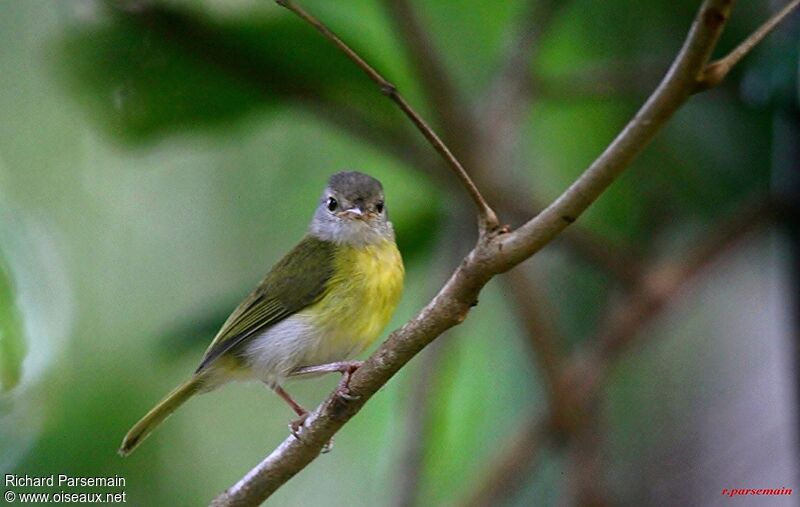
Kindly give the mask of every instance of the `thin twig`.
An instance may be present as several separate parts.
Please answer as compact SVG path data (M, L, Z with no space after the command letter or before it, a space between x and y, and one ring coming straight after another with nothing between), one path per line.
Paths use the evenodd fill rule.
M792 0L785 6L764 23L726 56L715 61L707 66L700 78L698 85L698 90L703 90L718 85L727 75L734 66L758 44L784 19L795 9L800 5L800 0Z
M490 127L485 129L480 156L470 149L463 150L479 171L474 177L489 200L497 203L504 216L506 211L527 218L538 213L541 207L526 205L532 199L515 182L504 181L494 168L506 165L502 161L508 158L499 153L511 149L510 140L515 137L524 108L520 104L527 95L530 61L534 55L536 44L549 22L566 3L562 2L528 2L515 38L510 45L506 60L498 77L489 88L484 124ZM385 5L401 32L429 100L446 131L457 131L461 135L450 143L475 138L471 122L465 122L465 105L459 98L451 77L439 54L408 0L384 0ZM618 248L614 248L584 229L573 228L564 235L564 243L583 258L609 272L625 286L631 283L637 264L632 257ZM499 155L489 161L492 152Z
M293 1L289 0L275 0L278 4L293 12L312 26L339 49L378 85L382 93L392 99L444 159L459 179L473 200L477 208L479 219L479 226L481 233L491 232L497 230L499 224L496 214L486 201L471 178L461 164L439 137L405 100L394 85L387 80L325 25Z
M596 199L633 159L693 91L698 75L704 68L730 13L732 2L728 0L705 0L684 44L668 74L641 110L609 147L584 173L581 177L541 214L516 231L508 233L500 230L484 236L467 256L435 297L413 318L389 336L352 376L350 382L351 399L345 399L334 393L312 412L301 431L299 440L292 435L233 486L215 499L213 505L258 505L315 459L329 439L375 395L380 388L412 358L444 331L464 321L486 283L497 274L511 269L548 243Z

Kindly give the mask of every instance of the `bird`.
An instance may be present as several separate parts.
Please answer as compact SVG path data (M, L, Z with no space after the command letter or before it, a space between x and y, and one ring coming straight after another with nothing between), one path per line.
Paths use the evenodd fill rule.
M186 401L195 395L213 390L233 380L253 380L263 382L282 398L299 417L288 425L296 437L309 413L281 386L289 377L336 372L343 374L336 392L348 400L350 376L362 363L350 360L370 346L389 322L399 302L403 288L404 270L402 258L396 244L393 224L389 221L382 183L373 177L358 171L337 172L329 177L306 233L296 246L276 263L252 292L238 305L220 328L193 374L165 397L133 426L125 436L118 452L123 456L129 455L153 430Z

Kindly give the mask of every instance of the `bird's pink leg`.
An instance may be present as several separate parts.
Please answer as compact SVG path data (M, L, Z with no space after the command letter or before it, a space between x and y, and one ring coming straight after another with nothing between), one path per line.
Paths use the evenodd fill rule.
M296 368L290 372L289 377L330 373L341 373L342 377L335 391L336 395L346 400L353 400L359 398L349 393L349 384L352 373L356 371L363 363L363 361L339 361L320 365L306 366ZM279 386L274 386L273 389L298 415L298 419L293 420L289 425L290 431L294 437L300 440L299 431L310 413L297 403L284 389ZM323 447L322 453L329 452L333 446L333 438Z
M310 413L296 402L283 388L278 385L271 387L292 409L299 417L288 424L291 432L294 437L300 440L299 431Z

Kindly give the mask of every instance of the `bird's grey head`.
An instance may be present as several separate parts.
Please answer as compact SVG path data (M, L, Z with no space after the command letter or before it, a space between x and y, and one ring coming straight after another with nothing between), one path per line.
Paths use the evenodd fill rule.
M310 227L310 233L323 240L360 246L378 243L384 240L394 240L394 234L392 226L388 219L388 214L385 203L382 185L377 179L363 173L352 171L333 174L330 178L321 198Z

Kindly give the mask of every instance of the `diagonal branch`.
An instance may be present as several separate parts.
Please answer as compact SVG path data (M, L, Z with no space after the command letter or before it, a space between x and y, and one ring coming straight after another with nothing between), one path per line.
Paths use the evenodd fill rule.
M684 254L680 262L670 261L651 267L645 275L639 289L633 292L612 311L606 323L593 341L601 349L597 352L608 361L628 349L639 331L661 313L666 305L697 275L713 261L732 248L748 233L768 220L773 214L773 205L769 199L760 199L743 205L729 216L719 220L710 227L711 232L707 238L697 241L697 245Z
M496 214L486 201L471 178L461 164L439 137L405 100L394 85L388 81L326 26L305 10L291 0L275 0L278 4L288 9L310 24L325 37L329 40L360 68L379 86L381 92L395 102L436 150L444 159L459 179L473 200L478 211L480 233L491 232L498 228L499 224Z
M350 390L356 399L345 399L334 392L310 415L300 434L300 439L290 436L237 483L214 500L213 505L222 506L259 504L316 458L330 438L351 418L412 358L446 330L464 321L486 283L496 275L517 265L547 244L595 200L625 168L695 89L696 84L725 25L732 6L732 0L704 0L685 43L667 75L639 112L603 154L552 205L515 232L507 233L502 230L489 230L479 238L478 243L465 258L439 292L417 315L391 334L351 377ZM326 28L314 20L319 30L338 41Z
M800 0L792 0L763 24L726 56L710 64L702 75L698 84L698 90L703 90L718 85L727 75L733 67L759 43L783 20L795 9L800 5Z

